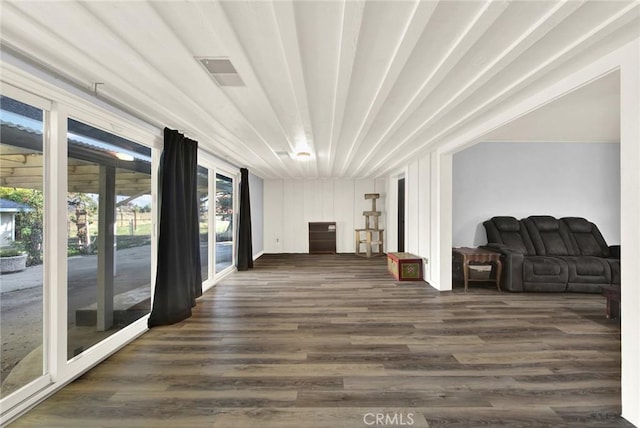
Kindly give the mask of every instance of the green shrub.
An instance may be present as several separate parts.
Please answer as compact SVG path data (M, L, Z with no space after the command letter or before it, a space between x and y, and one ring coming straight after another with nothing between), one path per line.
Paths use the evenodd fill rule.
M42 191L31 189L4 187L0 187L0 198L7 199L31 207L33 211L25 212L21 212L16 215L16 239L20 241L20 245L28 255L27 266L37 265L42 264L43 259L42 255L43 233L43 211L44 196Z
M4 249L0 249L0 257L14 257L27 254L23 251L18 248L6 248Z

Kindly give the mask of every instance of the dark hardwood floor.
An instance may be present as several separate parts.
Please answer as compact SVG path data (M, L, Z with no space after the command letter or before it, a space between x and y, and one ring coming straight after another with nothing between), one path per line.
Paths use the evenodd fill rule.
M80 427L358 427L377 426L450 427L632 427L620 417L620 324L604 318L605 302L601 295L569 294L526 294L498 293L493 285L472 285L466 294L461 287L441 294L424 283L396 282L387 274L385 258L365 259L350 255L264 255L252 271L233 274L200 299L191 319L172 326L155 328L16 421L14 426Z

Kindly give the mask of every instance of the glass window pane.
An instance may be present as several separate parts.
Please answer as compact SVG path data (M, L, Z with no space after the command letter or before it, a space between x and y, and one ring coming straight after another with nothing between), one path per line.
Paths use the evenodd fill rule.
M151 150L146 147L74 120L70 119L68 139L68 278L68 359L75 356L148 313L150 309L152 212L151 195Z
M0 299L1 379L2 387L0 396L4 397L44 374L43 363L43 260L44 214L45 210L43 192L43 114L41 110L2 95L0 103Z
M216 242L216 273L219 272L232 265L233 261L233 179L220 174L216 174L216 204L215 208L216 212L215 222Z
M201 272L203 282L208 279L209 251L208 236L209 208L208 169L200 166L198 168L198 184L199 214L200 248L201 264Z

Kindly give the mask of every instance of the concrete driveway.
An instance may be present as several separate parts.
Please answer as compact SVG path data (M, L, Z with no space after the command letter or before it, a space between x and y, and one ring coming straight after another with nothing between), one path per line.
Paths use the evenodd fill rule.
M20 272L0 275L0 320L2 327L1 335L2 339L1 376L3 380L11 369L30 352L42 344L43 315L43 286L43 265L37 265ZM75 330L75 310L96 302L97 282L97 255L92 255L68 257L68 312L69 346L70 352L80 346L87 348L101 339L106 333L96 334L94 327ZM114 295L143 286L149 286L151 275L151 246L147 245L116 251L117 274L114 280Z

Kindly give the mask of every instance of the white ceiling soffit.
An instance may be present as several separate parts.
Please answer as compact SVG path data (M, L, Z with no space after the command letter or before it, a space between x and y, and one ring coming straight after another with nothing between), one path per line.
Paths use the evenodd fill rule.
M184 130L208 151L265 178L374 177L394 169L458 133L493 110L513 102L596 59L601 54L640 36L639 3L632 1L294 1L163 2L2 2L0 36L2 44L89 89L101 81L101 94L158 125ZM568 123L592 123L592 135L570 125L561 130L562 141L589 141L595 134L606 138L614 128L615 114L610 112L593 123L591 117L600 110L586 107L573 112ZM535 140L556 135L534 135L535 127L515 122L494 137ZM229 60L235 74L223 67L212 74L198 59ZM539 111L536 121L556 119L567 113L564 107L549 115ZM309 161L299 163L292 154L309 151L312 155ZM603 96L595 94L585 88L584 97ZM614 86L603 84L601 90L616 90ZM587 99L580 99L578 105L591 105Z
M522 142L577 142L620 143L620 77L618 72L613 72L566 95L486 135L482 140L487 141Z

